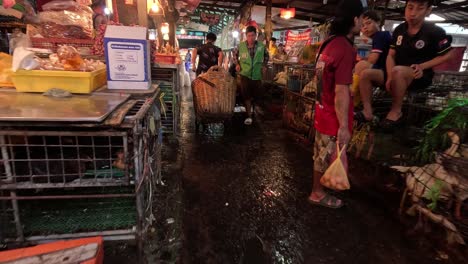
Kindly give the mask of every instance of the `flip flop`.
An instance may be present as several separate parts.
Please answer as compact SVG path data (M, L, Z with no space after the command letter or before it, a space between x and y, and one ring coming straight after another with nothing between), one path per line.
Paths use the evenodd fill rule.
M329 194L325 194L323 198L319 201L317 202L307 198L308 202L313 205L317 205L329 208L336 209L342 208L344 204L341 200L341 204L339 205L337 205L338 198ZM329 204L330 200L332 202Z

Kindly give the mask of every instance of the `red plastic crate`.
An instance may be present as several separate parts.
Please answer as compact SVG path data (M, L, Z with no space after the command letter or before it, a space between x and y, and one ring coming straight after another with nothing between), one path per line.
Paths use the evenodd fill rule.
M157 54L156 53L154 62L156 63L165 64L175 64L176 60L176 56L174 55L167 55Z
M35 48L48 49L52 50L52 52L56 52L58 47L64 45L72 46L78 49L79 48L89 48L90 55L92 55L93 51L94 40L90 39L71 39L51 38L31 38L31 42L33 47Z

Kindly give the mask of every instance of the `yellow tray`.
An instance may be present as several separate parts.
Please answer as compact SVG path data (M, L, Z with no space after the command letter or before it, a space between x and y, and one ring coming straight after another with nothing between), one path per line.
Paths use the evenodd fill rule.
M91 72L59 71L37 70L28 71L26 70L20 70L12 75L12 79L17 91L20 92L44 92L52 88L58 88L66 90L73 93L87 94L106 84L107 79L106 74L106 69L102 69Z

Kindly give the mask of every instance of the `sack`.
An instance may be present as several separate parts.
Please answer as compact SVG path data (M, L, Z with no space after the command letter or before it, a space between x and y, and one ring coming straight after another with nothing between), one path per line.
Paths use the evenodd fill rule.
M346 144L340 149L337 142L337 149L334 155L331 156L333 161L329 167L325 172L320 181L323 186L331 189L339 191L346 190L350 189L350 186L348 178L348 171L346 149Z

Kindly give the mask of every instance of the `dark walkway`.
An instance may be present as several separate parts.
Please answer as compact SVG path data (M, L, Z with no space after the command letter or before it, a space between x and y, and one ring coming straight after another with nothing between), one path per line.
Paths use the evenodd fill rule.
M355 188L341 195L346 204L345 208L335 210L311 206L306 200L311 188L312 161L310 152L294 143L282 128L279 120L257 120L252 127L244 127L240 119L234 122L234 127L223 133L220 126L213 126L205 133L196 135L193 125L191 104L184 103L182 126L178 150L170 153L166 165L170 167L164 177L167 183L165 195L170 197L170 201L166 203L161 216L175 218L175 223L168 228L166 224L162 232L164 237L157 240L170 245L161 247L153 252L169 263L255 263L370 263L375 264L398 263L457 263L453 259L438 262L436 250L415 241L407 240L401 224L395 217L395 213Z

